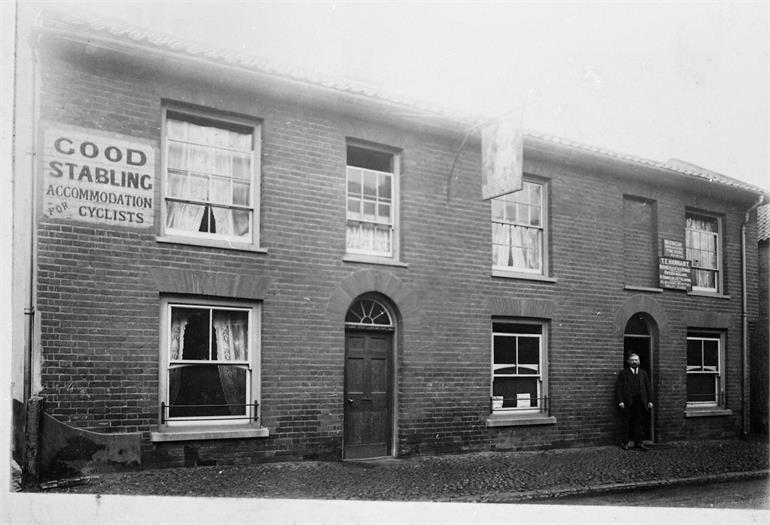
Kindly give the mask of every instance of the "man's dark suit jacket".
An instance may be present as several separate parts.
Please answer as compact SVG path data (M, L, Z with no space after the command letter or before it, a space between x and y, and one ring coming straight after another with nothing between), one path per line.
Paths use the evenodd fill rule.
M633 390L635 378L633 373L630 368L624 368L618 375L616 385L616 401L619 405L622 401L625 405L626 409L630 408L631 403L633 396ZM652 400L652 393L649 379L645 371L640 368L638 369L639 381L639 393L643 406L646 411L648 403Z

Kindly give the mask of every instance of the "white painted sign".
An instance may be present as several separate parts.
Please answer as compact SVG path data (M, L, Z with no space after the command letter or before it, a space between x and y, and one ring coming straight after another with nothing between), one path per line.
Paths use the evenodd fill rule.
M51 127L44 132L43 171L43 215L49 218L84 221L98 224L142 228L153 226L153 204L155 181L154 147L122 136L101 134L96 130Z
M482 199L486 200L517 191L522 190L523 150L522 117L520 112L515 112L482 129Z
M685 259L685 251L683 242L669 239L663 239L663 257L666 257L678 259Z
M668 257L659 257L659 284L660 288L681 290L685 290L689 291L692 287L692 276L691 261L687 260Z

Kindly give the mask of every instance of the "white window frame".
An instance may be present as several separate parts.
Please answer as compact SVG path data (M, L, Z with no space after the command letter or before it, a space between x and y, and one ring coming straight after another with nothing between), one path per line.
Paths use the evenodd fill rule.
M171 104L163 106L162 131L162 157L161 236L159 240L163 241L242 249L259 249L261 224L260 217L261 173L261 123L256 120L222 114L215 112ZM168 201L183 200L169 196L168 169L169 150L168 123L169 118L184 121L202 120L214 126L219 125L224 128L235 127L250 129L252 138L251 150L237 150L243 153L250 153L251 179L251 188L248 205L231 204L225 207L251 211L251 220L249 224L249 236L245 237L171 228L167 226ZM195 202L204 206L208 201Z
M346 158L345 183L346 236L345 245L346 260L365 262L398 262L400 255L399 229L400 195L400 156L399 152L391 148L349 138L346 142L346 156L347 158L347 148L351 146L360 149L390 155L392 159L392 171L388 172L348 165ZM369 221L361 218L352 216L349 206L349 201L355 197L349 193L349 179L354 170L359 170L363 173L369 172L381 176L389 176L391 181L390 218L389 223L376 220ZM350 247L348 227L351 223L362 223L388 227L390 232L389 250L384 251ZM379 196L376 201L363 198L363 192L360 201L363 207L364 201L374 202L376 207L380 205ZM387 204L384 200L381 204Z
M687 345L685 349L686 370L687 378L692 374L703 375L711 375L714 377L715 401L687 401L687 408L702 408L723 407L725 394L724 370L725 363L724 354L724 333L716 331L692 329L689 329L686 337ZM716 371L696 370L691 370L688 353L690 341L715 341L717 344L717 365L718 369ZM686 397L689 397L689 393L686 380L685 387Z
M721 245L722 239L722 223L721 218L715 215L691 210L687 210L685 218L685 223L686 255L687 259L691 261L693 276L693 284L692 288L693 292L721 293L722 289L722 249ZM713 236L715 245L716 254L716 267L696 266L696 262L691 255L691 250L695 248L691 246L690 237L695 234L709 236ZM704 271L714 272L715 276L714 281L715 287L704 287L695 285L694 273L699 270ZM687 218L691 217L711 221L715 224L716 232L709 232L697 229L687 227Z
M539 320L527 319L493 319L492 324L490 364L490 397L492 401L492 415L521 415L546 414L548 410L546 401L548 394L547 365L547 322ZM538 374L507 374L503 375L496 373L496 369L509 368L511 364L495 364L495 337L510 337L514 338L525 337L537 338L539 342L539 351ZM533 407L496 407L494 403L494 382L496 377L521 377L528 378L537 377L537 405ZM494 324L523 325L535 326L539 328L539 333L525 333L495 332Z
M492 233L492 269L493 275L505 277L509 276L514 277L518 275L525 277L547 277L549 272L548 265L548 182L528 177L523 180L522 190L514 193L491 199L490 222ZM494 253L495 239L494 231L496 223L512 227L516 226L540 231L540 263L539 268L528 268L496 264ZM540 225L537 226L511 219L495 220L495 207L504 206L504 202L514 199L524 191L528 191L532 185L540 186Z
M184 427L258 427L261 420L261 405L260 401L261 381L261 372L259 364L261 363L261 305L257 303L248 303L236 301L166 297L161 301L161 310L160 389L160 399L166 407L159 407L160 411L166 410L160 417L163 427L184 429ZM174 366L200 364L217 364L217 363L240 367L247 369L246 402L251 404L256 403L256 408L246 407L245 416L237 419L227 416L209 416L176 418L170 416L170 382L169 377L170 371ZM247 311L249 316L248 341L249 346L248 359L244 361L180 360L172 360L170 354L172 345L171 312L173 307Z

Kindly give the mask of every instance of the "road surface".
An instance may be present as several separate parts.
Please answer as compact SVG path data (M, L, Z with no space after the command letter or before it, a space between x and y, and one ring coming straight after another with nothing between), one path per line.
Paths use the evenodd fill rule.
M678 486L641 490L634 492L613 493L590 496L578 496L544 500L539 503L575 505L595 505L707 508L770 510L770 483L766 478L757 480L735 481L701 485Z

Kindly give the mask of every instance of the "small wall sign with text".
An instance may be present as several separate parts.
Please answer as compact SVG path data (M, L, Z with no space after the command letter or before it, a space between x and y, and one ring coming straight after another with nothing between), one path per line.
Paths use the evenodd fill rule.
M98 224L144 228L153 226L153 204L155 181L155 163L153 146L129 138L116 135L108 135L92 130L50 127L44 133L43 170L43 216L53 218L84 221Z
M668 239L663 239L663 256L669 258L681 259L685 259L684 243Z
M689 260L666 257L659 257L659 282L660 288L690 291L692 286L691 273L691 263Z

